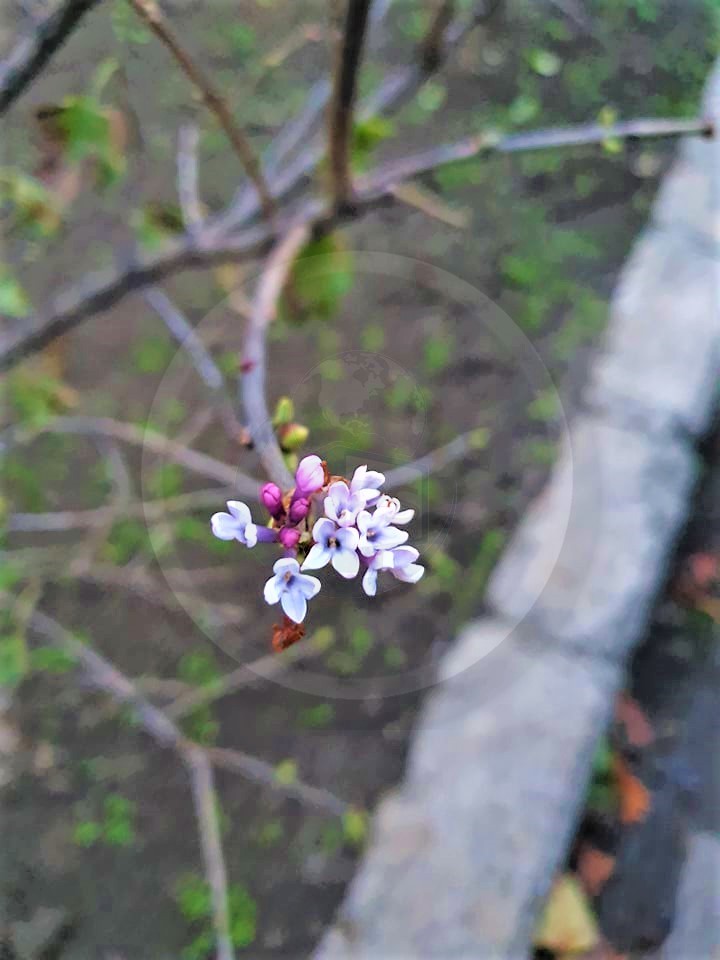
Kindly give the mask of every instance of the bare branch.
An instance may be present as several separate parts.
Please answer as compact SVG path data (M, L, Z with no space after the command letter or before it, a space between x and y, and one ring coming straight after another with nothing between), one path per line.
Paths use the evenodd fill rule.
M199 169L198 158L199 130L196 124L184 124L179 129L176 161L177 169L177 187L179 201L185 227L190 236L196 236L204 218L202 205L199 193Z
M235 956L230 933L230 916L228 898L227 874L221 840L214 786L213 770L206 751L198 747L187 747L184 756L190 775L194 803L199 827L205 872L210 886L213 908L212 913L218 960L234 960Z
M385 489L391 489L415 482L420 478L441 470L450 464L485 446L486 437L484 431L476 429L460 435L448 443L425 455L413 461L390 470L386 472Z
M272 764L237 750L217 747L206 748L208 755L214 765L239 773L247 778L277 789L279 784L276 769ZM310 805L337 816L346 814L353 806L327 790L309 785L300 780L296 779L290 782L283 781L280 787L283 793L297 798Z
M338 47L333 85L333 94L329 116L328 148L329 168L333 209L340 210L350 202L352 189L350 166L350 156L354 108L358 74L362 55L371 0L347 0L344 28Z
M271 653L257 659L249 664L245 664L225 675L211 685L191 689L183 693L174 701L166 707L166 711L173 719L178 720L200 707L210 704L239 690L259 682L273 679L300 660L307 661L323 653L325 648L318 644L311 637L293 645L280 653Z
M150 429L108 418L84 416L61 416L40 427L10 429L0 436L0 452L7 445L28 443L36 437L46 432L81 435L103 435L110 436L166 457L183 466L190 471L215 480L245 495L257 497L257 482L234 467L199 451L194 450Z
M262 162L268 180L274 184L287 164L288 159L296 149L309 141L320 125L332 90L330 78L324 77L313 85L307 97L305 105L298 115L283 125L264 154ZM216 226L225 223L239 225L250 219L257 211L256 196L245 187L241 187L227 209L218 220ZM368 53L378 46L383 35L382 26L393 0L374 0L371 10L368 38Z
M19 42L4 61L0 65L0 114L4 113L8 108L35 79L76 28L86 13L98 4L101 0L63 0L57 9L38 25L32 36Z
M155 0L127 0L138 15L169 51L192 84L196 87L209 110L213 113L225 132L248 176L254 184L261 202L263 212L268 219L272 219L275 211L275 203L265 180L257 157L253 148L245 134L235 120L227 103L180 42L165 21Z
M93 509L83 510L70 510L40 513L13 513L6 519L6 529L11 532L61 532L86 529L102 526L115 515L115 506L104 506ZM163 519L176 513L183 513L214 506L222 499L233 496L237 491L230 487L219 487L210 489L195 491L170 498L147 501L138 501L127 504L123 510L124 517L141 517L150 522ZM257 500L259 496L260 482L256 485L254 497L248 491L244 495Z
M195 329L162 289L158 287L151 287L142 294L145 300L161 318L167 327L186 352L201 378L212 393L214 402L227 434L232 440L239 441L243 430L242 425L236 417L233 406L227 394L225 381L221 372L209 353Z
M0 342L0 370L6 369L38 350L88 317L113 305L128 293L185 269L211 266L230 260L250 259L262 255L295 224L305 224L308 229L328 229L390 199L399 184L440 167L485 153L511 153L553 148L591 145L614 139L670 138L689 135L714 136L711 121L701 119L644 119L623 121L610 125L591 124L506 135L490 132L476 135L389 163L356 181L353 209L328 216L318 200L307 201L296 212L273 227L263 224L253 226L234 236L194 242L187 238L168 245L164 251L127 268L91 276L88 282L61 295L45 314L31 321L28 330L25 324Z
M245 336L241 369L240 388L249 431L258 454L269 477L283 489L293 486L293 480L286 466L273 430L265 393L266 355L266 343L267 329L277 313L278 301L295 258L310 236L311 226L307 223L299 223L290 229L269 256L257 287L251 316Z

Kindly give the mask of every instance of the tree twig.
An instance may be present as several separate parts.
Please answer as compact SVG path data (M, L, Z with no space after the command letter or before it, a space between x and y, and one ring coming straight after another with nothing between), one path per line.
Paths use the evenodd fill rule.
M194 473L217 480L221 484L230 486L243 495L257 496L257 482L234 467L199 451L187 447L151 429L109 418L85 416L60 416L39 427L11 429L0 435L0 451L9 446L28 443L36 437L47 432L75 435L104 435L113 437L170 459Z
M413 461L387 471L384 487L389 490L415 482L420 478L441 470L470 453L482 449L485 445L485 432L477 429L461 434L448 443Z
M7 369L96 313L111 307L129 293L185 269L208 267L231 260L251 259L262 255L295 224L326 229L388 200L399 184L443 166L486 153L512 153L551 148L583 146L616 139L668 138L691 135L714 136L713 126L707 119L646 119L623 121L610 125L589 124L506 135L488 132L436 147L387 164L356 180L353 208L329 217L319 200L310 200L271 227L266 224L255 225L234 236L194 241L186 237L167 246L161 253L137 262L126 268L93 275L85 282L62 293L45 313L21 324L0 342L0 370Z
M199 130L196 124L183 124L178 131L178 144L176 157L178 197L185 227L190 236L196 235L201 227L204 216L199 191L199 169L198 158Z
M187 353L197 372L212 394L214 403L226 432L232 440L239 442L242 432L242 425L237 418L227 393L225 381L221 372L195 329L169 297L161 288L152 286L143 293L144 299L161 318L171 333Z
M52 57L66 41L79 24L82 19L101 0L63 0L55 11L38 24L32 36L20 41L0 65L0 114L4 113L8 108L38 76Z
M191 746L184 751L184 757L190 776L195 809L199 827L205 872L210 888L213 908L212 917L217 949L217 960L234 960L235 955L231 940L227 874L221 839L215 795L213 769L206 751L199 747Z
M265 384L266 370L266 343L267 329L277 313L278 301L295 258L310 236L311 225L306 222L294 225L270 254L258 283L243 348L243 359L241 367L240 390L249 431L258 454L269 477L283 489L293 487L293 479L288 470L273 430L267 405Z
M358 76L362 55L371 0L346 0L346 7L344 27L338 46L333 85L333 93L329 114L328 149L330 182L333 209L338 210L347 205L351 198L352 188L350 166L354 108Z
M245 134L235 120L227 103L177 38L164 19L156 0L128 0L137 14L168 50L174 58L191 83L196 87L209 110L213 113L226 134L248 176L254 184L261 202L263 212L268 219L272 219L275 212L275 203L261 169L260 164L253 148Z

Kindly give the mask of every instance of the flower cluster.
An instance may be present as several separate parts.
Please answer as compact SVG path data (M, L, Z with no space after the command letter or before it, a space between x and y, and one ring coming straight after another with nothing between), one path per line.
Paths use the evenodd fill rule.
M295 488L285 493L273 482L262 486L260 499L270 515L268 526L255 525L246 504L236 501L227 502L228 512L215 513L211 519L212 534L223 540L236 540L250 548L261 542L275 542L283 548L285 555L274 564L273 575L265 584L264 597L269 604L280 604L287 618L297 625L305 619L307 604L321 589L320 579L303 571L317 570L330 566L344 579L353 579L362 572L362 586L368 597L376 594L378 573L384 570L400 581L415 583L422 577L425 568L417 563L419 552L407 544L408 534L404 527L413 519L414 510L402 508L399 501L382 493L384 474L358 466L350 480L330 475L324 462L315 454L301 460L295 475Z

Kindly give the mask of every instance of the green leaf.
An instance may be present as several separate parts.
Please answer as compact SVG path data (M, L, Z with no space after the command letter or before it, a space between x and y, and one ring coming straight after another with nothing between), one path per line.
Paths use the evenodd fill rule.
M378 145L393 134L395 128L393 122L383 117L368 117L355 123L353 130L351 145L351 161L353 169L357 172L363 172L369 168L373 152Z
M355 808L350 808L343 816L343 829L346 840L353 845L359 847L363 845L367 837L368 821L368 817L365 811Z
M307 319L330 320L338 310L345 296L352 287L354 278L354 262L352 254L345 247L338 234L327 234L310 241L296 259L291 271L281 305L282 318L297 322Z
M544 77L552 77L558 74L562 67L562 59L550 51L542 49L534 49L529 52L527 56L530 67L538 74Z
M20 633L15 632L0 637L0 686L13 687L20 683L28 671L28 652L24 636Z
M296 782L297 778L297 762L291 759L286 759L277 764L275 768L275 779L279 784L287 786Z
M100 824L94 821L83 821L75 825L73 832L73 839L76 844L83 847L90 847L102 836L102 828Z
M5 269L0 266L0 315L19 318L27 315L30 311L30 302L24 290L18 281Z

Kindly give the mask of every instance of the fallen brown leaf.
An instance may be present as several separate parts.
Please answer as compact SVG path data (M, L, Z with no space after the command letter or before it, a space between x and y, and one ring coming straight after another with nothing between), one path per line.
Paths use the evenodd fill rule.
M580 847L577 857L577 863L576 870L584 888L590 897L594 897L598 895L612 873L616 862L615 856L604 852L585 841Z
M614 754L613 759L613 773L617 784L620 806L620 821L624 824L638 823L645 819L650 808L650 795L647 789L632 771L627 763L619 754Z
M646 747L654 741L654 732L650 722L639 703L626 692L618 694L615 705L615 721L624 728L628 743L636 747Z

